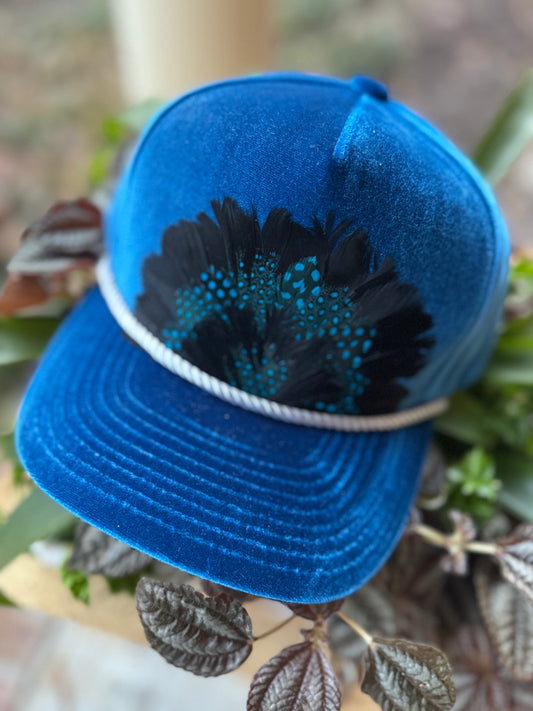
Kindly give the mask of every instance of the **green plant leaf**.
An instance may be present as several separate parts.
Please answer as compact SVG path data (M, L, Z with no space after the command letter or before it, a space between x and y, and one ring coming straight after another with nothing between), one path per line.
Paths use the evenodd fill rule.
M496 467L493 457L480 447L474 447L466 453L464 457L456 464L448 468L447 475L449 486L448 507L469 513L476 518L480 520L488 519L492 515L501 483L496 477Z
M498 476L502 482L502 486L498 493L498 501L503 508L524 522L533 523L533 458L518 452L507 451L496 453L496 460Z
M485 383L492 387L501 387L511 385L515 385L529 387L533 386L533 349L525 348L509 350L504 349L496 351L484 375L483 379Z
M59 319L30 317L26 318L0 318L0 366L8 365L33 359L40 355L59 323Z
M0 569L20 554L28 550L31 544L37 540L41 540L62 532L73 525L77 518L50 498L41 489L35 488L30 494L11 514L0 528Z
M89 580L85 573L67 568L66 562L64 563L61 569L61 575L62 583L69 589L73 596L73 597L87 605L90 603L89 590Z
M533 70L529 70L524 76L519 84L509 96L487 132L479 144L473 155L473 160L484 174L488 181L493 185L500 181L528 143L533 137Z
M495 443L495 434L486 426L486 410L481 402L472 394L468 392L461 392L452 397L448 410L436 420L435 428L438 433L445 435L465 444L481 447L489 447Z

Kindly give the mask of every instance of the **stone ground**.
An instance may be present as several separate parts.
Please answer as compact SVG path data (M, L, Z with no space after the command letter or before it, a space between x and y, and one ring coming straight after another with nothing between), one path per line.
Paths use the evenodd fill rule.
M276 66L282 68L347 75L366 72L384 80L394 94L438 124L457 144L470 152L503 100L525 69L533 64L533 3L525 0L277 0ZM88 192L87 164L102 142L101 119L123 109L105 0L0 0L0 262L12 252L24 227L57 199L72 197ZM117 711L213 708L210 684L170 668L148 650L39 614L0 608L0 711ZM533 215L533 150L523 156L498 190L515 244L531 242L530 226ZM217 693L217 710L244 708L245 688L237 681L227 682L227 705Z

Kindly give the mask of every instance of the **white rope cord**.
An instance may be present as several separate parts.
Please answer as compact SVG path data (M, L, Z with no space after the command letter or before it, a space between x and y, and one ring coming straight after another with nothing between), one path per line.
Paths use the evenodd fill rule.
M441 398L410 409L388 414L366 416L324 413L285 405L243 391L206 373L183 358L164 344L136 319L127 306L114 281L108 257L103 257L97 264L97 278L103 296L113 316L124 331L144 350L156 361L170 371L207 392L231 404L253 412L292 424L308 426L332 430L355 432L388 431L407 427L435 417L447 408L448 402L446 398Z

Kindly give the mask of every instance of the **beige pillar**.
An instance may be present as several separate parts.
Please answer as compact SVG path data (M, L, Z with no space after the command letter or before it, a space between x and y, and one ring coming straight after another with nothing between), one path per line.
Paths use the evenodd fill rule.
M127 103L137 103L147 98L169 98L200 84L232 76L265 71L271 68L272 47L271 34L270 0L110 0L124 95Z

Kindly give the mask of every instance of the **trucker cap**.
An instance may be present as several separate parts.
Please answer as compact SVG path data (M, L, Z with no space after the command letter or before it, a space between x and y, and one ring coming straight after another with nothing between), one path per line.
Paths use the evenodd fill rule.
M472 383L481 375L492 347L506 289L509 246L504 223L488 187L471 163L432 126L392 99L381 84L361 76L350 81L292 73L254 76L205 86L168 103L149 123L118 183L104 218L105 253L97 267L98 284L75 306L51 342L24 399L17 426L17 442L22 461L39 486L82 519L154 557L209 580L258 595L294 602L320 602L345 596L367 581L388 558L405 527L432 432L431 420L445 408L447 395Z

